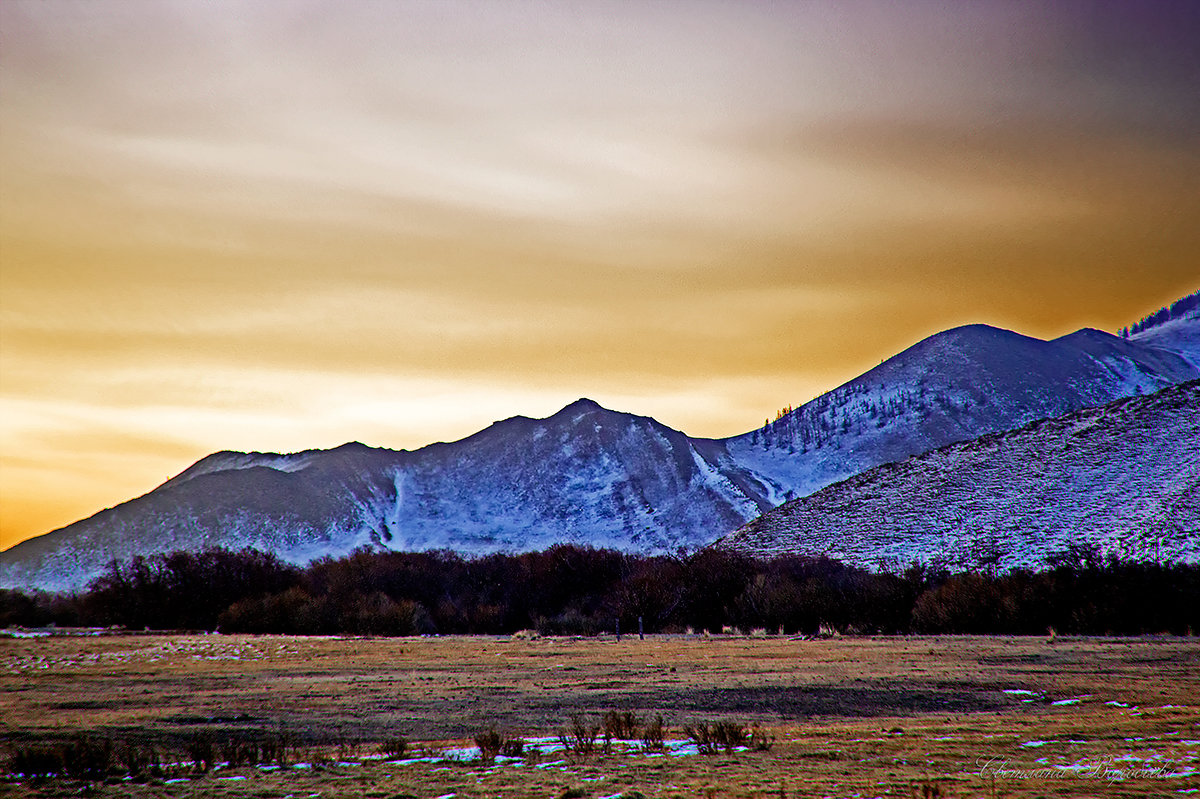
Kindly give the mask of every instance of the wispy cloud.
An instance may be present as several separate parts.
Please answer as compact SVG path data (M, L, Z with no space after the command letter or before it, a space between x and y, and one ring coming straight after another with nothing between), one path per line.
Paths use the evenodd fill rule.
M355 439L402 448L459 436L504 415L547 413L584 393L699 434L730 435L853 375L923 335L954 323L983 320L1049 336L1082 324L1115 327L1194 287L1200 155L1196 4L1053 4L914 2L745 3L181 2L65 3L15 0L0 4L0 399L6 418L0 433L0 542L11 542L141 492L214 448L304 448Z

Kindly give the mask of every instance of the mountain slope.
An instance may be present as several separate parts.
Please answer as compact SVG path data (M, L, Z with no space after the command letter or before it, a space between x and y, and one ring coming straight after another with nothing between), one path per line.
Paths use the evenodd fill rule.
M723 442L733 463L757 476L765 497L773 504L804 495L869 468L952 443L1140 393L1147 393L1200 376L1200 369L1172 350L1087 329L1047 342L985 325L971 325L934 334L853 380L821 396L764 428ZM1193 335L1200 335L1200 318L1181 323Z
M906 564L913 560L969 566L998 556L1000 566L1036 565L1071 542L1088 542L1121 554L1159 554L1164 558L1199 560L1200 552L1200 381L1193 381L1147 396L1133 397L947 447L873 469L776 508L719 541L717 546L757 555L784 553L821 554L860 565Z
M1200 291L1182 298L1148 317L1134 327L1134 332L1126 337L1137 344L1170 352L1182 356L1200 370Z

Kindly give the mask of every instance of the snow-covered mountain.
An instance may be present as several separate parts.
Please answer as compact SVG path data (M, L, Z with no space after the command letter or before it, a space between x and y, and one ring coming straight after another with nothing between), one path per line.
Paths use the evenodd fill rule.
M0 553L0 584L66 588L88 581L111 559L181 549L254 546L300 563L325 555L340 556L362 546L400 550L450 549L467 553L536 550L564 541L634 551L666 551L705 544L769 507L747 497L735 468L726 475L716 463L720 444L691 438L654 420L606 410L590 400L579 400L547 419L510 418L459 442L435 444L413 452L376 449L355 443L326 451L310 451L289 455L223 452L208 456L151 493Z
M86 583L113 558L211 546L258 547L299 563L324 555L339 556L361 546L402 550L450 549L466 553L536 550L567 541L639 552L661 552L707 544L777 505L878 465L949 444L1200 377L1199 311L1171 318L1124 338L1088 329L1047 342L981 324L956 328L930 337L764 428L723 440L691 438L652 419L611 411L582 399L547 419L511 418L460 441L401 452L358 445L290 454L218 452L205 458L150 493L0 553L0 585L63 589Z
M1150 555L1173 560L1200 561L1200 381L1191 381L1148 396L1132 397L953 445L877 467L771 510L720 541L715 545L758 556L785 553L824 555L863 566L906 565L913 560L959 565L1037 566L1072 543L1097 545L1102 551L1123 555Z
M1200 369L1184 356L1196 354L1189 348L1200 336L1200 315L1176 320L1173 334L1155 337L1147 330L1139 340L1129 340L1088 328L1048 342L985 325L964 326L933 335L849 382L817 398L764 428L724 441L730 459L762 481L764 494L776 505L883 463L895 461L941 446L1132 395L1152 392L1200 376Z

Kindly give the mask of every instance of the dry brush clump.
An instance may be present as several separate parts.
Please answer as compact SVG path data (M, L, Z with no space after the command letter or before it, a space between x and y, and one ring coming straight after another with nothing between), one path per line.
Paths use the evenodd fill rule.
M11 745L6 772L40 781L49 778L64 778L90 782L103 781L112 778L125 778L136 783L164 776L166 769L163 764L163 749L139 741L121 740L99 735L80 735L65 741L44 741Z
M140 782L184 771L205 773L220 766L232 768L247 765L276 765L285 769L298 748L286 733L271 733L256 736L232 734L221 737L210 731L200 731L174 747L150 744L140 740L121 739L100 735L80 735L66 741L41 741L12 745L7 765L7 773L34 779L63 778L94 782L117 778Z
M201 730L184 743L184 752L196 771L204 773L220 765L235 767L246 765L275 765L281 768L287 768L298 751L298 745L291 736L283 732L251 736L240 734L230 734L220 738L213 732Z
M610 710L603 715L603 726L605 736L611 739L622 740L631 740L637 737L642 726L640 719L631 711L622 711Z
M403 757L408 748L408 741L403 735L393 735L383 740L379 746L379 752L389 758L394 759L399 759Z
M643 751L662 751L669 728L665 724L661 714L657 714L653 719L644 720L632 711L608 710L597 723L581 715L572 716L569 727L560 731L558 740L569 756L584 759L599 754L609 754L614 750L614 742L627 742L640 741Z
M751 726L748 744L749 748L755 751L764 752L769 751L773 746L776 740L774 735L766 731L758 723Z
M36 779L58 776L88 781L100 781L119 774L119 766L112 739L91 736L79 736L68 741L14 745L8 768L10 773Z
M559 741L569 756L585 759L598 753L600 746L598 742L601 730L601 725L589 722L582 715L576 715L571 718L569 727L561 731L559 735Z
M730 753L740 748L746 748L753 751L764 752L769 751L775 743L775 736L756 724L749 727L742 723L731 721L718 721L713 723L701 723L684 727L684 731L697 747L700 753L706 755L714 755L723 750Z
M519 758L524 756L526 752L526 742L520 737L509 737L499 732L494 728L489 728L488 730L475 735L473 739L480 752L480 759L486 763L494 762L497 756L512 758Z
M661 751L663 748L668 729L664 724L663 717L659 713L654 719L645 723L642 728L641 735L641 740L644 748L648 751Z
M117 747L116 754L117 762L131 780L135 782L139 782L150 778L162 776L163 772L161 758L158 749L154 746L135 742L125 741Z
M64 758L58 745L29 744L15 746L9 758L7 769L9 774L32 778L36 780L65 773Z
M500 754L503 747L504 739L493 727L487 731L475 735L473 740L480 751L480 759L489 764Z
M208 732L198 732L185 742L183 750L194 766L195 770L202 772L208 772L217 762L217 745L213 735Z
M685 726L684 731L697 747L700 753L704 755L714 755L723 750L728 753L740 747L746 746L750 740L750 734L746 725L737 722L727 721L718 721L711 724L703 723Z

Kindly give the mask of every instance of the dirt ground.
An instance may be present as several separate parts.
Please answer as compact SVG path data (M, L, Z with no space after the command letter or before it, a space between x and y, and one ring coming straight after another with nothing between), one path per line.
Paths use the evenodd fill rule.
M168 775L142 784L119 780L87 786L60 778L38 783L8 775L0 794L133 796L328 797L560 797L867 797L935 795L961 797L1148 797L1200 795L1200 638L875 637L805 640L784 637L672 636L524 639L493 637L374 639L264 636L104 635L0 639L0 740L11 752L21 745L86 733L177 747L202 730L218 735L285 732L299 743L298 766L266 770L248 766L197 773L181 765ZM443 754L490 727L524 737L555 736L576 713L594 718L612 709L665 718L671 739L685 739L684 725L722 720L761 725L776 737L770 750L674 756L624 750L583 759L554 754L496 765ZM406 762L377 758L378 743L398 734L413 742Z

